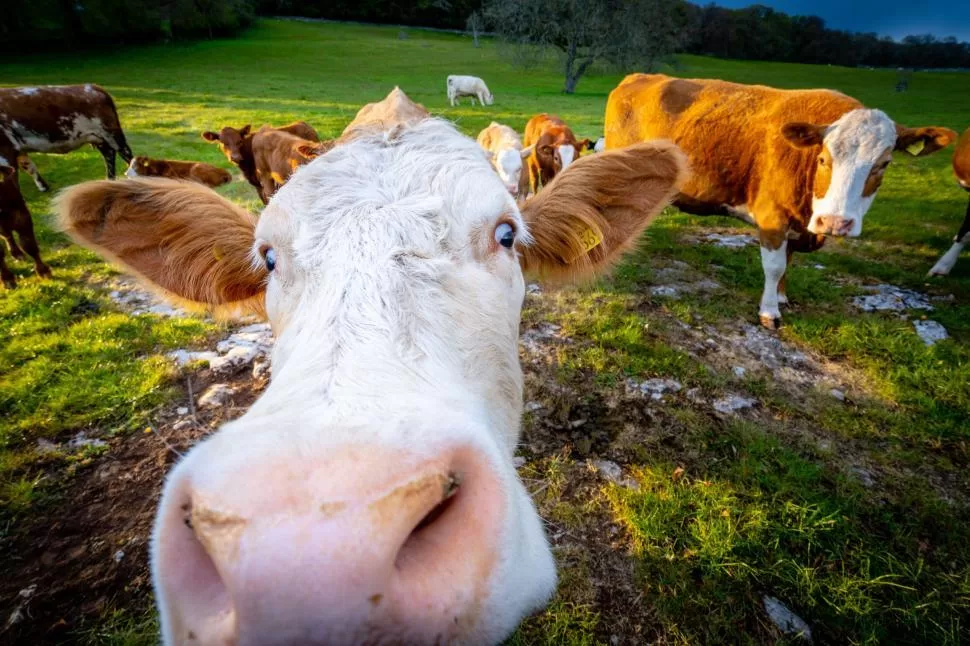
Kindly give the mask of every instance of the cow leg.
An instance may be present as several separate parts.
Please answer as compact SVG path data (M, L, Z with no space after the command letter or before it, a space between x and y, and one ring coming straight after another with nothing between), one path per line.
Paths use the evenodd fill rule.
M25 253L17 243L13 235L13 231L7 227L3 227L2 231L0 231L0 235L6 240L8 246L11 254L14 259L22 259L25 257Z
M116 151L113 145L106 142L103 142L95 146L104 158L106 177L108 179L115 179L116 173L115 165L116 159Z
M14 289L16 286L16 279L14 275L7 266L5 260L5 252L2 244L0 247L0 280L7 289Z
M49 186L42 177L31 159L25 154L19 154L17 160L19 167L31 176L36 186L40 192L46 192L49 190Z
M945 276L949 274L966 244L970 243L970 202L968 202L967 211L962 225L951 247L937 262L929 272L930 276Z
M762 232L761 239L761 257L765 280L759 313L760 323L768 329L777 329L781 323L781 316L779 308L779 284L785 273L788 264L787 239L782 237L780 244L770 238L775 236L767 236Z
M786 245L786 258L785 271L779 281L777 290L778 296L778 301L779 305L787 305L789 302L786 292L786 283L787 269L790 265L792 256L794 251L791 247Z
M24 250L33 258L36 272L38 276L49 279L52 275L50 268L43 262L40 256L39 249L34 233L31 216L26 213L18 219L16 230Z

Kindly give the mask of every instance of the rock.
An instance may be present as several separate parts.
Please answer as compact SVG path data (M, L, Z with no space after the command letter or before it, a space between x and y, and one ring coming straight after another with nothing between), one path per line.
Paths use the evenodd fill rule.
M579 419L568 422L568 426L573 429L578 428L586 424L588 420L586 419Z
M713 402L713 408L718 412L725 414L730 414L748 408L752 407L757 404L757 400L733 394L717 400Z
M134 281L120 280L114 285L118 288L109 293L109 297L116 303L133 314L153 314L170 317L186 317L190 315L185 310L169 305L150 292L142 289Z
M190 351L183 349L174 350L165 355L174 360L179 367L192 363L200 361L211 362L219 357L218 353L210 351Z
M24 619L24 608L36 592L38 586L35 583L25 588L21 589L18 593L19 602L15 609L10 614L5 625L5 630L18 623Z
M211 385L198 401L198 406L202 408L215 408L220 407L226 404L235 391L232 387L224 383L220 383Z
M784 634L799 637L808 643L812 643L811 631L807 623L796 615L781 602L777 599L766 595L763 598L763 603L768 616L777 628Z
M78 450L90 447L94 448L107 446L106 442L102 440L94 438L88 438L85 432L82 431L75 435L72 439L67 442L67 448L73 450Z
M185 430L194 426L195 422L191 419L186 418L178 421L172 426L172 430L177 431Z
M835 388L831 388L829 392L831 396L839 401L844 402L846 398L845 393L841 390Z
M852 466L849 470L853 475L857 477L866 488L871 488L875 483L871 473L867 470L858 466Z
M544 321L534 328L528 330L522 334L520 340L523 347L529 352L535 354L541 351L545 343L553 339L563 338L558 334L562 327Z
M189 412L189 408L187 407L179 407L176 409L176 413L181 416L187 415Z
M650 288L651 295L656 296L676 298L680 297L680 292L676 287L660 285L662 286L655 286Z
M871 287L864 288L872 293L867 295L854 297L852 302L855 306L864 311L870 312L879 311L890 311L901 312L908 309L934 310L925 294L891 285L881 284Z
M746 374L746 369L741 366L735 366L732 370L735 376L739 378L743 378Z
M126 553L122 550L117 550L113 556L113 558L115 563L120 563L123 558L124 558L125 554Z
M526 286L526 294L538 295L542 294L542 290L539 284L535 283L531 283Z
M57 453L61 448L55 443L43 438L37 440L36 452L42 455L47 455Z
M525 404L524 409L525 411L530 413L535 412L544 408L544 407L541 403L534 401L530 401Z
M253 379L269 378L270 374L271 366L269 361L265 359L257 359L253 364L252 375Z
M817 270L824 270L825 268L825 266L821 264L815 263L817 264L813 264L812 267Z
M712 243L717 246L731 248L742 248L754 242L753 236L746 234L731 234L709 233L701 237L701 240Z
M682 385L675 380L667 378L652 378L642 382L638 382L632 379L627 381L627 387L629 392L638 392L645 396L649 396L651 400L660 401L663 399L663 394L670 392L674 393L678 392L682 389Z
M601 459L588 462L590 465L607 480L617 485L629 488L635 490L639 489L639 483L631 478L624 478L621 467L615 462L608 460Z
M694 387L685 392L686 395L689 400L695 403L704 403L704 400L701 396L702 389L698 387Z
M512 463L514 468L518 469L525 465L526 461L525 457L520 456L516 456L512 458Z
M251 363L257 358L267 355L271 350L273 343L272 331L268 323L258 323L241 328L222 341L217 344L216 349L221 355L209 361L210 369L216 372L222 372Z
M913 324L917 334L926 346L931 346L938 342L949 338L947 330L938 322L931 320L914 320Z

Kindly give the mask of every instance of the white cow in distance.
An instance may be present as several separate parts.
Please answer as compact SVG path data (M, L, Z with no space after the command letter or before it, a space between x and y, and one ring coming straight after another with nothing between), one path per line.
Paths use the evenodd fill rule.
M523 172L523 161L531 154L533 147L523 148L521 140L517 132L510 127L493 121L490 125L481 131L477 138L477 142L482 148L509 192L514 198L523 197L527 194L529 186L528 174Z
M493 101L493 96L483 80L479 77L462 75L449 75L447 78L447 95L451 106L457 105L460 97L466 96L471 97L472 105L474 105L476 97L482 105L492 105Z
M517 344L526 274L579 279L609 269L678 190L687 170L684 156L670 143L646 143L579 159L520 209L489 165L478 145L446 121L428 118L410 124L384 118L357 127L328 152L296 170L258 218L203 185L157 178L90 182L70 188L57 201L61 224L72 237L180 299L211 307L251 305L266 313L275 334L272 382L247 412L193 447L168 476L158 508L151 547L152 574L164 644L489 644L505 640L523 617L547 604L556 586L555 563L538 514L512 463L520 439L524 389Z

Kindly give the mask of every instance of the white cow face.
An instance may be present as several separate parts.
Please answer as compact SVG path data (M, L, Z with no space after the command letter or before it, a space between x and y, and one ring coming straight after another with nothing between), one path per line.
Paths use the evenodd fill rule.
M509 193L514 197L518 197L520 188L521 177L523 170L523 159L527 158L531 152L531 148L524 150L519 150L512 148L503 150L494 156L494 166L496 171Z
M158 512L152 548L152 569L165 643L235 644L428 643L491 643L504 639L525 615L544 605L555 588L554 563L539 517L512 464L523 402L517 340L525 270L577 276L605 268L631 243L676 190L684 174L684 156L670 144L646 144L581 160L519 210L475 144L443 121L428 122L343 144L300 169L274 197L258 221L208 188L160 179L89 183L69 190L59 204L63 224L75 239L106 252L180 297L211 304L262 299L277 338L271 384L247 413L195 447L169 476ZM153 241L158 254L141 253Z
M791 145L801 148L811 147L818 149L813 182L812 214L807 228L811 233L855 237L861 234L863 219L870 207L891 161L893 150L905 150L915 155L926 155L948 145L956 134L943 128L929 128L911 129L899 127L883 111L868 109L856 109L848 112L830 125L790 123L783 126L782 133Z

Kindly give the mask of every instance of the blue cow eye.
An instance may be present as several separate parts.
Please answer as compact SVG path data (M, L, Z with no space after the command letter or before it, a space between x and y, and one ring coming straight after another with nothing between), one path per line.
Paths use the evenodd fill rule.
M274 249L269 248L263 254L266 267L269 272L271 272L275 269L276 263L276 254Z
M515 231L511 224L505 223L501 223L496 227L494 235L496 241L502 246L508 249L513 248L515 237Z

